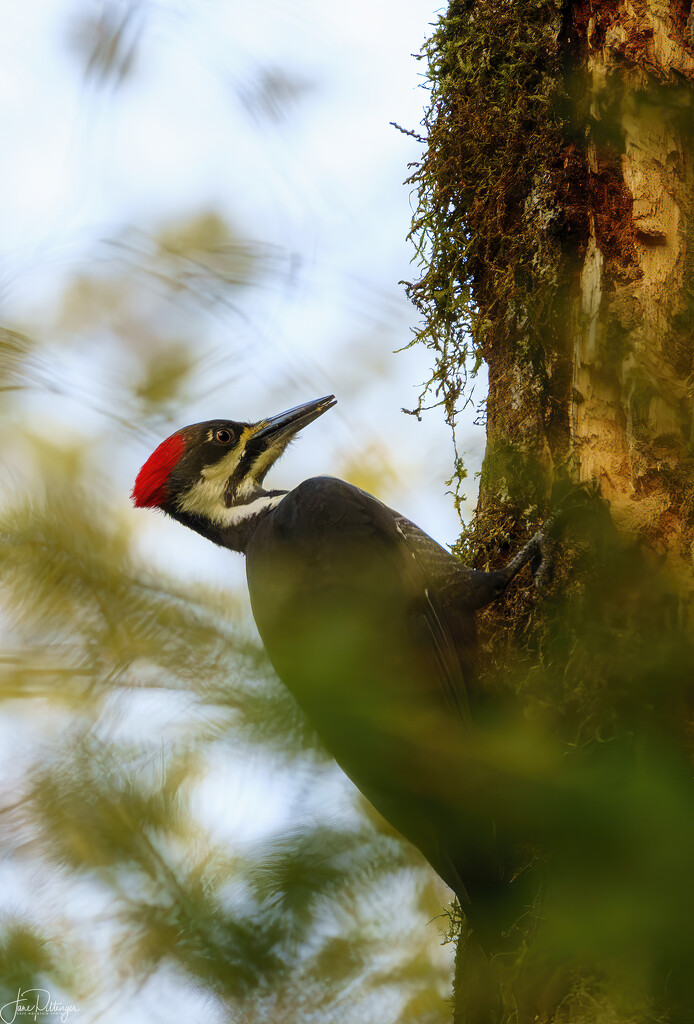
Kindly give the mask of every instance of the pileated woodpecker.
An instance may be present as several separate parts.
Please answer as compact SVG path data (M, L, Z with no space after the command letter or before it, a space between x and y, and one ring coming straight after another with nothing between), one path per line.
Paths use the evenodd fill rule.
M217 544L245 554L251 604L258 630L274 667L346 774L391 824L416 845L459 898L480 937L500 932L510 922L500 906L513 887L514 869L492 817L480 807L478 789L485 786L484 769L464 772L460 758L474 732L465 681L471 674L475 643L474 612L498 597L521 568L539 555L540 533L500 572L479 572L465 566L410 521L359 488L333 477L313 477L289 491L265 489L264 477L298 431L337 404L332 394L255 423L215 420L183 427L158 446L139 472L132 493L135 506L158 508Z

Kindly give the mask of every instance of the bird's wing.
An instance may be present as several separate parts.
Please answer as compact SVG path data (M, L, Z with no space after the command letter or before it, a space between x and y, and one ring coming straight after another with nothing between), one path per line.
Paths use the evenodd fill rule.
M407 611L410 634L431 651L429 661L438 677L440 695L448 711L469 720L469 711L465 685L465 666L470 657L470 647L474 640L474 622L464 609L453 607L442 598L442 591L460 569L460 562L412 523L364 491L343 481L328 477L317 477L305 481L287 495L272 515L274 530L292 539L311 566L314 586L332 585L346 563L343 553L367 547L371 567L380 579L384 596L399 591L407 596Z

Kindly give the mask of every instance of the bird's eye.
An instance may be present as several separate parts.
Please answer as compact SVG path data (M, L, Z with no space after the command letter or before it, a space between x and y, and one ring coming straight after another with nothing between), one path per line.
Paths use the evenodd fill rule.
M221 444L225 445L230 443L232 439L231 433L226 429L218 429L215 433L215 440Z

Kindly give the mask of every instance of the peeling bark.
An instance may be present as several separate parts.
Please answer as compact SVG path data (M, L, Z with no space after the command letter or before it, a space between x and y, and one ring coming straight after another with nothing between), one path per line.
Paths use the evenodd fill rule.
M592 112L596 120L612 115L624 144L618 160L630 217L614 223L612 240L602 238L596 214L591 214L591 234L580 279L581 305L574 345L574 387L571 412L572 445L576 454L579 480L597 480L619 526L644 536L682 568L691 568L693 531L690 485L692 421L694 409L694 350L691 313L686 294L691 272L691 221L694 155L690 82L694 79L694 54L680 5L653 1L595 5L586 25L587 66L593 83ZM607 158L593 144L590 156L591 174L599 174ZM621 95L617 110L609 111L616 91Z
M505 499L503 473L493 471L501 438L509 439L543 468L547 489L561 466L575 482L595 481L610 503L614 520L622 530L642 536L671 562L691 595L694 542L694 495L692 445L694 434L694 240L692 229L694 182L694 53L689 5L652 0L594 0L571 5L569 35L589 88L586 105L589 139L585 150L586 183L577 176L561 200L573 206L572 218L588 225L587 241L578 232L567 247L562 302L555 302L553 322L548 328L546 380L540 380L520 345L510 359L508 347L490 344L486 353L490 368L489 439L480 510L493 497ZM567 334L567 356L571 362L571 387L566 390L564 377L551 371L562 363L562 331ZM565 434L548 430L552 407L568 405Z

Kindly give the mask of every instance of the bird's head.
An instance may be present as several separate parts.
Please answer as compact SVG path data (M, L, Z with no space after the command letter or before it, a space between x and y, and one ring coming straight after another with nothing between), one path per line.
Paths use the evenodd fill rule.
M158 508L191 525L195 522L213 524L219 527L230 526L267 505L272 493L263 490L263 481L269 469L285 450L298 431L334 406L337 400L332 395L293 408L273 417L255 423L215 420L191 425L180 429L160 444L142 467L136 479L132 493L134 506Z

